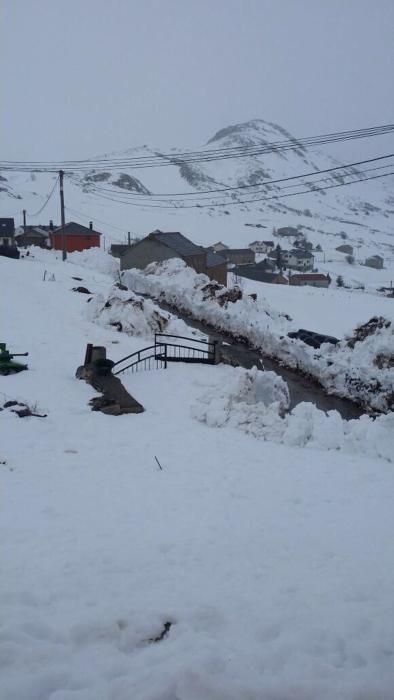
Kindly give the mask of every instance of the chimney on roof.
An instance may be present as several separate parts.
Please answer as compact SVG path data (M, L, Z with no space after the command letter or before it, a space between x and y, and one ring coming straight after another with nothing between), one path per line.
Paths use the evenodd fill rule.
M49 224L49 228L51 232L52 231L54 230L53 221L54 220L50 220Z
M131 244L131 236L129 231L127 235L128 237L128 245L130 248Z
M89 221L89 226L90 230L93 230L93 222L91 221Z

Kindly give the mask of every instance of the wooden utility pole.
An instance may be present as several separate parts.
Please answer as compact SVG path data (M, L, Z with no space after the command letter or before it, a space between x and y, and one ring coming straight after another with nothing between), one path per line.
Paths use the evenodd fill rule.
M65 221L64 200L63 179L64 175L64 171L60 169L59 174L60 200L61 214L61 229L62 251L62 259L64 262L67 258L67 251L65 229Z
M27 210L23 209L23 226L24 234L26 234L26 211Z

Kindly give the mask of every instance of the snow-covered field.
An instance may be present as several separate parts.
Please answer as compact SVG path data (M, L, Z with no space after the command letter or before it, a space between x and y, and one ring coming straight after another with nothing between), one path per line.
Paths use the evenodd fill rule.
M352 422L341 444L328 443L325 419L335 422L335 436L343 422L304 405L296 416L279 417L277 409L260 406L246 372L228 367L170 365L167 370L124 375L125 386L146 407L144 414L114 417L91 411L88 404L94 390L74 376L88 342L106 346L113 360L150 344L149 326L138 320L137 336L117 332L98 311L96 296L113 294L113 260L99 253L75 254L64 264L51 253L36 251L35 257L16 261L0 258L1 335L13 351L29 350L29 371L0 378L0 403L16 398L48 414L47 418L19 418L8 409L0 411L1 529L0 630L1 700L239 700L392 700L394 683L394 630L392 625L394 573L393 444L392 415ZM287 420L287 440L275 436L280 420ZM70 291L76 285L86 285L95 299ZM292 311L270 298L271 310ZM236 384L250 388L241 400ZM55 281L43 281L44 270L55 276ZM381 431L375 449L371 430ZM168 634L158 641L166 624L171 623ZM181 333L182 321L170 321ZM356 436L352 450L349 430Z
M341 338L351 333L355 326L376 315L381 315L394 322L394 299L383 296L379 297L367 289L361 290L338 288L333 284L327 289L308 286L300 287L270 284L253 281L245 278L236 278L245 294L257 293L258 298L264 298L271 306L290 315L298 328L304 328ZM233 277L229 274L229 284Z

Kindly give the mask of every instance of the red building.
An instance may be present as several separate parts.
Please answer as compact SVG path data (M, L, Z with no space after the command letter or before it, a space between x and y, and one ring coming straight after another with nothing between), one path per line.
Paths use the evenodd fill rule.
M65 245L67 252L81 251L93 247L100 247L100 239L101 233L94 230L92 222L89 222L89 228L75 222L68 222L65 226L64 231L65 241ZM61 227L59 227L49 232L51 247L56 250L63 250L63 235Z

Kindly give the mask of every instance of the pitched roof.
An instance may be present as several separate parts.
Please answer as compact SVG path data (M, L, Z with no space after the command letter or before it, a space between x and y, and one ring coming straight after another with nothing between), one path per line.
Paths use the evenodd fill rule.
M48 233L45 230L38 226L30 226L30 225L26 227L26 232L22 230L15 234L15 238L18 238L23 236L36 235L46 238L48 237Z
M253 255L253 251L250 250L250 248L229 248L221 252L223 255L232 254L244 254Z
M126 250L130 249L131 246L127 244L111 244L110 250L112 251L110 252L116 252L120 254L121 256Z
M149 234L147 238L155 239L162 243L173 250L181 256L200 255L206 253L205 249L195 244L179 232L164 232L157 230Z
M302 273L298 274L292 274L290 279L294 279L302 281L325 281L330 277L327 275L325 275L321 273Z
M261 261L257 263L256 264L256 268L263 270L271 270L275 268L276 264L274 260L269 258L266 258Z
M230 247L225 244L221 242L223 241L219 241L217 242L211 246L210 247L212 248L219 245L222 246L223 246L223 248L227 249Z
M289 253L290 254L294 257L299 258L310 258L314 257L309 251L305 250L292 249Z
M208 249L206 251L207 255L206 262L206 267L209 268L214 267L218 265L225 264L223 265L228 264L226 260L223 256Z
M102 235L101 233L93 229L84 226L78 223L72 221L65 224L64 230L66 234L79 235L90 235L94 234L98 235ZM60 226L54 230L54 233L62 233L62 227Z
M261 271L263 272L259 273L258 281L270 283L274 282L274 280L278 278L282 278L286 279L281 273L277 272L267 272Z

